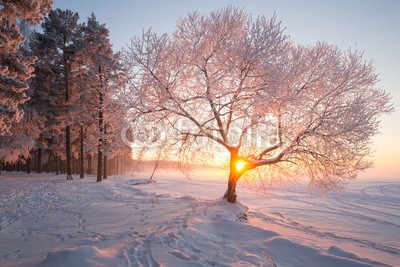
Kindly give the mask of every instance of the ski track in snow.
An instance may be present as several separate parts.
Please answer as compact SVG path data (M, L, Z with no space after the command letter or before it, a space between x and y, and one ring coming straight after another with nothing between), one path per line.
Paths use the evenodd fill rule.
M49 174L35 175L4 173L0 180L0 266L220 266L322 266L337 266L341 264L348 266L400 266L400 244L397 239L400 234L400 183L368 183L351 187L345 191L325 198L308 194L306 190L299 187L269 193L266 199L241 186L238 200L242 203L233 206L217 200L219 195L225 188L225 183L209 183L196 180L168 180L157 183L141 184L142 180L130 178L112 178L97 184L94 177L65 181L63 177ZM247 213L249 221L238 219L237 214ZM293 261L287 256L293 254Z

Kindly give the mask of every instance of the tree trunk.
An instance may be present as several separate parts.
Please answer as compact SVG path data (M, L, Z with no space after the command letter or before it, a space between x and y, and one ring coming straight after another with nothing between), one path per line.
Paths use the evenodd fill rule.
M104 159L103 174L103 179L107 179L108 170L107 169L107 157L108 156L104 155ZM104 143L104 148L105 148L107 144L107 140L106 136L107 132L105 131L107 131L106 124L104 124L104 140L103 145Z
M158 159L155 163L155 164L154 168L150 177L150 180L152 180L156 170L158 166L158 162L159 164Z
M41 162L42 156L42 149L39 147L37 151L37 160L36 164L37 162L36 172L40 174L42 170L42 160Z
M87 157L87 166L86 170L87 174L92 174L92 158L91 154L87 154L86 159Z
M26 160L26 173L29 173L27 174L31 173L31 155L28 155L28 158Z
M103 155L102 151L103 141L103 112L102 107L103 103L102 88L102 70L100 65L98 69L99 71L100 88L99 97L99 107L98 116L99 130L100 136L98 142L98 157L97 176L97 180L98 182L102 181L102 167Z
M21 158L25 161L23 162L21 162L21 170L22 172L26 172L26 161L25 157L23 157Z
M108 176L114 175L115 174L114 171L114 161L115 157L108 160L109 161L108 164Z
M104 156L104 160L103 175L103 179L107 179L107 156Z
M59 162L60 160L58 156L55 156L55 160L54 158L55 162L55 169L56 175L59 175Z
M84 151L83 147L84 143L84 136L83 127L81 124L80 131L80 178L83 179L84 177Z
M115 175L114 168L115 170L115 157L111 159L109 159L108 175L108 176Z
M69 124L69 94L70 94L69 89L69 65L68 60L67 53L64 49L63 53L64 67L65 90L65 97L67 110L66 111L67 120L66 133L66 164L67 180L71 180L73 179L72 175L71 162L71 128ZM64 43L66 46L66 39L64 36Z
M102 181L102 164L103 158L101 148L101 144L100 146L101 139L99 139L98 156L97 173L97 180L98 182Z
M71 157L71 172L72 174L76 174L76 162L74 158L75 157Z
M48 160L46 165L46 169L47 173L50 173L52 168L51 164L52 156L52 151L50 150L48 150Z
M22 171L21 170L21 160L18 160L16 164L17 173L18 172Z
M102 112L100 109L98 117L99 121L99 126L100 136L98 142L98 155L97 174L97 180L98 182L102 181L102 167L103 155L102 150L103 140L102 136L103 132L103 117ZM100 92L100 100L102 103L102 97Z
M114 168L113 173L115 175L119 175L118 166L119 162L118 164L119 160L118 162L118 156L114 157L114 165L113 170Z
M228 188L224 196L224 198L227 198L227 201L231 203L235 203L237 198L236 189L236 185L239 178L235 171L234 172L230 172L229 177L228 184Z
M122 171L121 172L122 168L122 164L121 155L118 155L116 161L116 173L117 175L121 175Z
M124 153L122 163L122 174L125 174L126 172L127 167L125 166L128 164L126 159L126 155Z
M241 175L241 173L237 172L236 167L236 163L238 159L238 151L236 150L231 150L230 163L230 170L228 182L228 187L224 195L224 199L225 197L229 203L235 203L237 198L236 190L236 186L237 182Z
M67 180L73 180L72 174L71 161L71 136L70 130L71 132L70 126L69 124L66 128L66 164Z

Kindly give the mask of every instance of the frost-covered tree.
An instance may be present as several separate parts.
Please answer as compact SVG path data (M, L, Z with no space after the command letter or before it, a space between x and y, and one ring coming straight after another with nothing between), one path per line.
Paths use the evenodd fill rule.
M80 29L83 37L80 46L80 51L76 55L74 59L74 78L79 81L76 85L77 90L81 93L80 103L86 114L86 121L82 123L91 125L94 121L98 124L97 132L90 135L90 137L97 137L98 141L97 153L98 157L97 166L97 182L107 177L107 155L112 153L112 145L116 145L111 140L122 117L121 110L117 109L118 105L115 98L114 93L123 86L123 70L119 60L119 55L113 52L111 43L109 39L109 31L104 24L100 24L93 13L88 19L87 23L83 24Z
M361 53L352 50L344 51L335 46L321 43L310 46L296 45L283 31L275 16L269 19L262 16L254 19L239 9L229 7L206 15L193 13L179 20L173 36L165 34L159 36L149 30L140 37L133 38L124 55L126 63L130 65L138 98L136 102L136 121L143 120L142 128L154 121L157 127L164 125L173 130L166 138L171 144L165 147L172 154L177 151L195 160L197 154L211 146L210 153L216 153L219 146L229 153L230 171L227 190L224 196L230 202L236 202L235 184L243 174L256 169L262 174L258 177L261 184L271 184L289 179L309 177L310 186L324 191L339 189L350 179L355 178L357 173L371 166L366 157L370 154L371 137L378 133L379 116L392 111L389 95L376 87L377 78L371 63L364 60Z
M20 161L29 163L30 151L35 145L35 140L38 136L39 130L36 124L37 115L34 111L30 110L25 110L23 118L19 122L15 122L11 125L9 134L4 135L0 139L0 163L7 163L12 164ZM0 173L1 171L1 165L0 167Z
M73 85L72 72L73 71L71 66L75 55L79 48L77 46L79 37L78 24L79 14L68 10L63 11L59 9L50 12L48 16L42 24L42 28L43 32L37 32L33 41L34 51L38 59L36 67L40 73L43 84L38 84L34 90L43 90L42 98L51 105L57 109L53 112L55 121L52 125L57 124L65 128L65 145L66 167L67 179L72 179L71 158L71 125L74 123L73 118L74 104L79 97L78 93L72 90Z
M28 99L25 93L28 86L26 81L31 77L33 69L31 65L34 63L34 57L25 57L20 48L25 39L19 31L18 22L22 20L31 24L35 24L41 21L46 14L50 11L53 1L51 0L35 0L19 1L1 0L0 3L0 92L0 135L7 133L13 123L18 122L23 116L21 105Z
M47 49L47 47L43 46L44 40L42 41L39 36L35 32L31 45L31 49L37 58L35 65L34 77L30 81L30 99L27 104L36 111L39 116L36 121L36 124L39 128L40 134L36 141L35 149L36 151L36 171L40 173L42 165L42 151L50 149L54 152L58 150L60 136L64 135L65 124L61 121L65 118L65 102L63 89L60 86L60 82L59 67L55 64L48 64L54 56L55 51ZM65 155L64 151L61 155Z

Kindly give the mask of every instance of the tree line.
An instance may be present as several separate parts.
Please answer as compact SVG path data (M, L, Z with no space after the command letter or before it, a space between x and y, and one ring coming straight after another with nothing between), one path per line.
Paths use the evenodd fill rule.
M1 1L1 43L0 58L1 62L0 91L0 165L3 170L23 170L30 172L54 171L58 173L65 173L68 179L72 179L73 173L79 174L82 179L85 173L96 173L98 182L114 173L124 173L124 167L129 162L130 148L123 143L120 135L127 107L119 96L123 95L126 81L126 75L120 59L120 53L113 51L106 25L99 22L93 13L85 22L79 22L79 14L70 10L51 10L52 1L32 1L20 4L9 1ZM40 27L35 26L41 21Z

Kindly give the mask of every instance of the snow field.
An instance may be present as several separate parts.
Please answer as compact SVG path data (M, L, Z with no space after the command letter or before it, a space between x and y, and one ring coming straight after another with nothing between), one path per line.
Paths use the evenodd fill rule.
M243 187L238 187L239 203L233 205L219 199L226 186L224 180L196 179L188 180L166 175L157 179L157 183L146 183L145 176L113 177L100 183L95 182L95 177L65 181L63 176L44 174L3 173L0 182L0 266L312 266L400 266L400 245L397 239L400 233L400 183L353 183L345 192L325 197L311 195L300 186L272 192L265 198Z

